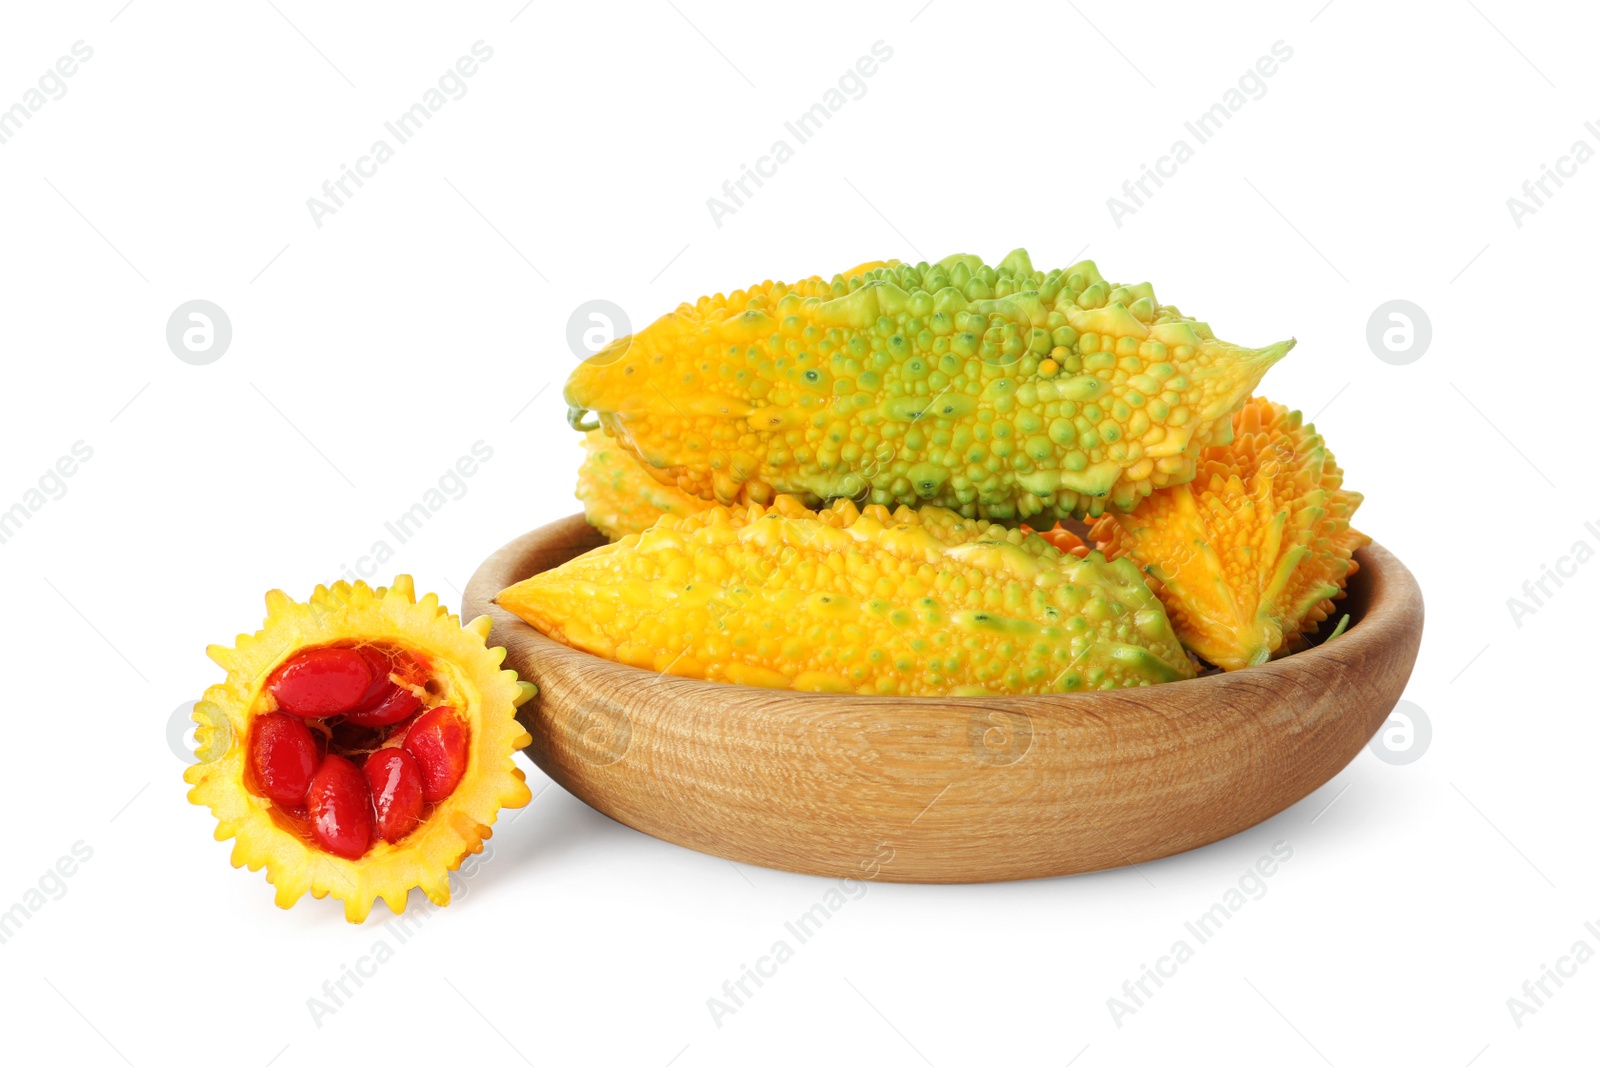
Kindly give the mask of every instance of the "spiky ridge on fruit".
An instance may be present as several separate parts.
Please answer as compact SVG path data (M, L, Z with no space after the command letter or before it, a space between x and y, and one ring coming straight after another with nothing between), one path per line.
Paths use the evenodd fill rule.
M712 506L712 502L685 493L674 484L665 484L633 454L613 440L600 428L584 434L585 459L580 467L575 496L582 502L587 520L613 541L648 528L663 514L686 515Z
M966 254L931 264L870 263L827 281L815 276L792 284L769 281L681 306L635 335L618 339L575 369L564 390L574 426L590 410L609 433L692 495L721 502L769 502L775 493L794 493L814 502L847 496L885 505L929 503L950 508L971 519L1026 520L1130 508L1153 490L1193 478L1198 448L1221 441L1230 415L1293 342L1252 350L1216 340L1208 326L1158 302L1149 284L1108 284L1090 260L1048 273L1037 271L1020 248L993 268Z
M1321 437L1296 411L1255 396L1233 418L1234 440L1202 452L1199 474L1191 484L1157 491L1128 514L1106 514L1091 532L1111 556L1131 558L1149 574L1185 646L1209 662L1229 670L1258 664L1281 652L1292 651L1300 634L1312 631L1328 616L1357 565L1351 554L1371 540L1349 524L1363 496L1343 488L1343 473Z
M318 899L331 895L343 901L346 919L361 923L380 896L396 914L403 910L410 888L420 886L433 903L443 906L450 900L449 875L468 854L479 852L501 808L526 805L531 795L511 755L532 740L515 718L515 709L537 690L501 666L506 650L485 647L491 624L487 615L463 626L430 594L417 601L410 576L401 575L387 588L372 589L363 582L318 586L304 604L275 589L266 596L268 615L259 632L239 635L233 648L211 645L207 654L228 673L224 682L210 687L194 710L199 761L185 772L191 802L210 808L218 821L216 839L236 838L231 863L254 871L265 867L279 907L289 908L308 890ZM453 792L409 835L392 845L379 840L361 859L349 860L320 849L276 821L271 802L253 793L246 784L249 740L253 721L274 705L264 686L276 667L302 649L353 639L387 642L423 653L470 729L471 747L466 772Z
M889 509L877 504L859 510L848 499L818 513L781 494L771 506L719 506L686 517L664 516L653 527L502 590L496 602L567 645L646 669L732 683L801 690L889 695L1064 692L1140 685L1191 677L1194 671L1159 604L1131 563L1065 556L1041 538L934 507Z

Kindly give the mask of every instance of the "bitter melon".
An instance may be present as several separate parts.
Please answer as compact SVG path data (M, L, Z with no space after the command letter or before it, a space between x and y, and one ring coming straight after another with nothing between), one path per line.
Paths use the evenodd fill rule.
M869 263L826 281L817 276L792 284L769 281L681 306L635 335L620 338L575 368L564 390L574 427L592 410L609 433L690 494L723 503L771 501L775 493L795 493L812 502L848 497L885 505L930 503L970 517L1005 521L1101 514L1108 505L1128 509L1155 489L1190 480L1199 448L1224 440L1230 415L1294 341L1251 350L1216 340L1208 326L1158 302L1150 284L1108 284L1090 260L1047 273L1036 270L1020 248L993 268L966 254L931 264Z
M610 438L603 430L596 429L584 434L585 457L579 472L576 496L582 502L587 520L611 540L647 529L663 514L685 515L713 506L712 502L685 493L674 485L663 484L633 454Z
M1320 435L1296 412L1257 396L1233 416L1233 442L1205 449L1195 481L1155 492L1129 513L1104 515L1091 532L1112 557L1133 559L1150 577L1186 647L1214 665L1231 670L1257 664L1297 647L1297 639L1327 618L1357 565L1351 554L1371 540L1349 524L1363 496L1343 487L1343 473Z
M1149 684L1191 677L1194 672L1161 607L1131 562L1066 556L1041 538L934 507L857 507L847 500L815 513L790 496L779 495L770 509L759 504L714 507L689 516L664 516L650 529L595 550L501 591L496 601L545 633L573 647L654 671L741 684L801 690L891 695L1067 692Z
M217 819L216 839L235 838L232 865L266 870L280 907L290 908L305 892L342 899L347 920L362 922L380 896L395 913L403 910L411 888L420 886L435 905L450 903L449 875L467 855L480 851L501 808L526 805L531 795L511 755L532 740L514 716L516 707L538 691L501 666L506 650L486 647L491 621L486 615L464 625L430 594L418 601L410 576L400 575L389 588L372 589L362 582L318 586L305 604L275 590L267 595L268 616L260 632L240 635L234 647L210 646L207 654L228 673L194 708L199 761L185 771L191 802L210 808Z

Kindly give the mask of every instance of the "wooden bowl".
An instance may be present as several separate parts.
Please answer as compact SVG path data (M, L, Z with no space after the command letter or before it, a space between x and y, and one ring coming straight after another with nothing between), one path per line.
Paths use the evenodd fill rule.
M534 739L527 753L552 779L597 810L652 836L728 859L809 874L909 882L981 882L1065 875L1153 860L1225 838L1278 813L1325 783L1360 752L1400 697L1417 655L1423 620L1422 594L1409 570L1377 544L1363 550L1342 609L1353 616L1349 630L1334 642L1248 670L1144 688L1055 696L1007 697L874 697L777 691L661 675L609 661L555 642L491 602L499 590L605 542L578 514L523 535L487 558L469 583L462 617L493 616L492 642L508 649L507 663L541 690L520 712Z

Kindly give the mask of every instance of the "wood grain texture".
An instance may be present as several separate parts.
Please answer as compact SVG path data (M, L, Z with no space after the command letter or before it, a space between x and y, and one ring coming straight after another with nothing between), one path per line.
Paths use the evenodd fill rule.
M1408 569L1377 544L1356 553L1361 566L1341 607L1353 624L1339 640L1257 668L1146 688L1059 696L927 698L792 693L657 675L563 646L491 603L501 589L604 542L579 514L519 537L486 560L467 586L463 616L492 615L492 643L508 649L507 665L538 685L541 694L520 710L534 741L527 752L555 781L596 809L645 833L717 856L802 873L914 882L980 882L1055 876L1142 862L1204 845L1248 828L1308 795L1356 757L1398 701L1416 658L1423 625L1422 594Z

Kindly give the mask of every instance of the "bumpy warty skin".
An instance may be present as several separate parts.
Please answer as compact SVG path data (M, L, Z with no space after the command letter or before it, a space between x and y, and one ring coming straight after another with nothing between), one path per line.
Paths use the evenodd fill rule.
M708 501L768 503L780 492L814 503L842 497L889 506L932 504L975 518L1043 524L1068 515L1097 516L1109 506L1128 509L1154 490L1191 480L1200 448L1226 441L1232 414L1293 341L1254 350L1216 340L1208 326L1158 302L1150 284L1109 284L1091 261L1040 273L1019 248L994 268L963 254L931 264L868 263L833 278L760 284L683 305L634 335L618 339L575 369L564 389L575 427L589 410L612 437L636 453L658 479Z
M599 428L584 435L585 458L580 468L575 495L583 503L586 519L611 540L647 529L664 513L684 515L713 506L712 502L686 494L673 485L663 484L655 479L632 453L611 439Z
M496 602L554 638L576 648L650 670L718 681L798 690L887 695L1031 694L1073 692L1150 684L1193 677L1193 669L1161 606L1131 562L1064 554L1041 537L933 507L857 507L847 499L817 513L782 494L771 505L719 505L688 516L664 515L651 529L594 550L500 592Z

